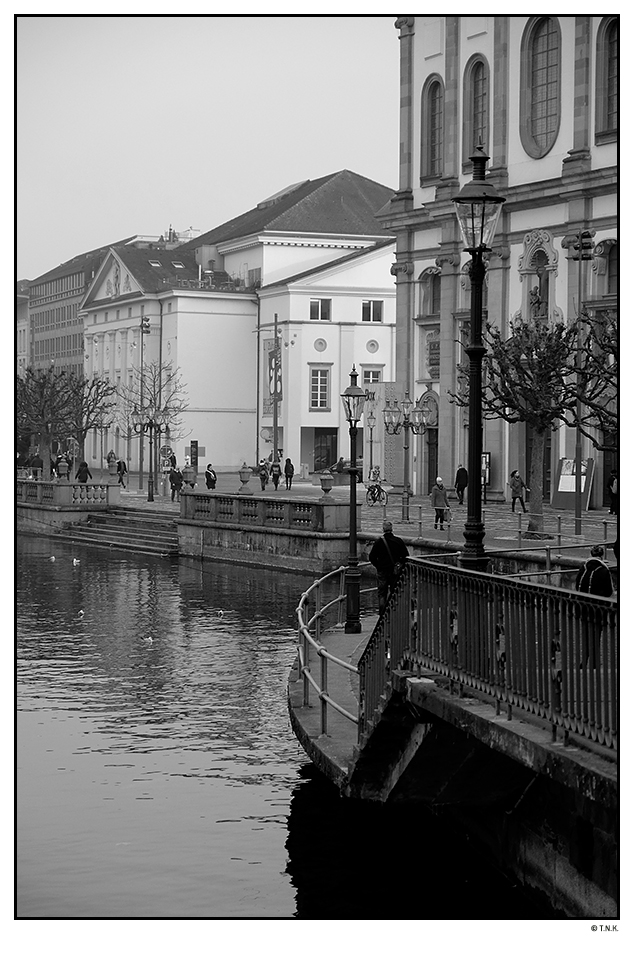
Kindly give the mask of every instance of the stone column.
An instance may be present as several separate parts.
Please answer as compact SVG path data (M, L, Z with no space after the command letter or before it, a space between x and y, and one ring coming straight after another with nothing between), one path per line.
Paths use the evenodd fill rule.
M564 159L562 165L562 176L566 177L577 176L581 173L590 171L590 114L591 92L590 86L591 34L591 16L575 16L574 92L573 112L573 146Z

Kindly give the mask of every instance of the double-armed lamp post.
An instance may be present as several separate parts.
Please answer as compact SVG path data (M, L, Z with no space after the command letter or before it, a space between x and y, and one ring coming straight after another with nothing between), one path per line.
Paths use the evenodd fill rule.
M362 416L366 398L365 391L357 385L358 374L354 365L350 377L350 384L341 396L346 418L349 424L350 446L350 498L349 521L350 526L349 539L349 558L345 575L346 609L345 633L357 633L361 632L360 609L360 585L361 577L358 565L357 546L357 512L356 495L357 473L357 426Z
M147 432L149 439L149 461L147 502L154 502L154 489L155 485L154 472L155 468L154 461L154 438L164 432L169 425L168 409L154 412L147 409L138 410L134 409L132 413L133 429L142 439Z
M485 271L484 254L491 251L491 245L505 198L498 195L494 187L485 180L486 165L489 159L482 146L478 146L470 158L473 165L473 177L453 200L466 252L471 255L471 269L470 342L466 350L469 360L469 431L468 472L469 476L467 514L464 535L465 546L460 561L463 567L478 570L486 570L487 559L484 549L484 525L482 521L482 497L480 484L482 448L482 362L486 351L482 338L483 308L482 296Z
M424 413L420 407L413 402L409 396L409 391L406 389L404 398L400 403L395 400L393 402L387 401L383 413L385 430L388 434L396 435L403 431L403 454L404 458L403 477L402 510L402 521L409 521L409 503L411 495L410 478L409 437L410 431L417 435L426 433L426 426Z

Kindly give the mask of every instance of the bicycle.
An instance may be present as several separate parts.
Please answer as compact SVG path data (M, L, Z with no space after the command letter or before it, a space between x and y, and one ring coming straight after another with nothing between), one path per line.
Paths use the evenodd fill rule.
M366 503L371 506L378 503L384 506L388 504L388 497L387 493L378 482L374 482L368 485L366 495Z

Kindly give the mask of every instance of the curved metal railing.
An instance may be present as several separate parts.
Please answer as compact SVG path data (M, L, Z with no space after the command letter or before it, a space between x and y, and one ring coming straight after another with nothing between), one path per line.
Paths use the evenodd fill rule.
M315 691L321 704L321 730L324 735L327 731L329 706L356 725L359 717L336 702L328 693L328 664L334 664L351 674L358 675L358 669L329 652L321 643L321 635L325 628L329 615L334 616L333 624L343 624L345 617L345 578L346 566L341 566L314 582L301 597L296 611L298 622L298 672L303 681L303 706L309 707L310 688ZM319 659L319 681L311 669L310 656L312 651ZM338 581L336 594L326 600L327 590ZM377 591L375 587L361 589L361 595ZM361 562L358 568L369 567L369 562ZM308 616L309 605L314 605L313 614Z

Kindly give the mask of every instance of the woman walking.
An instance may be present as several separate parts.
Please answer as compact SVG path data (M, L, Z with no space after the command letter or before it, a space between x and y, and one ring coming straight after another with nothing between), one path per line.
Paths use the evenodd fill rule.
M290 490L292 486L292 480L295 472L294 466L289 458L287 458L285 464L284 468L284 472L286 484L286 489Z
M436 482L431 491L431 504L435 511L435 517L434 528L437 529L440 523L440 530L444 530L445 513L449 508L448 495L441 477L437 477Z
M519 473L517 470L513 470L510 477L511 499L512 497L512 512L515 512L515 504L518 499L525 514L527 510L522 495L523 490L529 491Z

